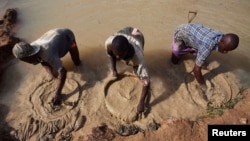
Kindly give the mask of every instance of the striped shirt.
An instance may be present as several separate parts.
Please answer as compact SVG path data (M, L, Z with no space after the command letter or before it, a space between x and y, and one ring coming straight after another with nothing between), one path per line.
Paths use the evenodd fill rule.
M210 55L213 50L217 50L218 48L218 43L224 34L221 32L204 26L200 24L196 24L192 23L190 24L183 24L177 27L174 34L174 40L175 42L178 46L183 45L194 48L195 49L197 54L196 59L196 65L201 66L205 63L204 62L209 55Z

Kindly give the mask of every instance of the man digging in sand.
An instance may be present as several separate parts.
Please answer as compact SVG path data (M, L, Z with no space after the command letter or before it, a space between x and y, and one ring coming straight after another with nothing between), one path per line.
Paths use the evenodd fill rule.
M23 42L16 43L12 50L13 53L16 58L18 58L23 61L31 64L36 65L40 63L45 68L49 75L51 80L54 78L58 78L58 85L54 96L51 102L55 105L60 105L61 103L61 92L65 82L66 78L67 71L63 65L62 61L59 59L63 57L69 52L73 61L75 65L80 65L79 51L78 50L73 32L69 29L63 28L56 28L58 29L53 29L47 32L42 36L38 39L34 41L30 44ZM54 71L58 71L58 74L55 74Z
M139 103L137 107L137 111L140 115L144 110L145 102L148 95L149 85L150 87L150 81L147 69L144 60L144 56L143 52L144 46L144 37L142 33L136 28L130 27L125 27L113 35L108 38L105 43L106 52L110 59L112 66L113 77L118 77L118 73L116 67L116 61L121 61L125 63L125 64L133 67L135 73L141 81L143 85L142 91Z
M196 56L196 58L195 65L193 69L194 75L201 87L201 89L208 97L209 93L207 92L208 88L203 77L201 70L204 65L206 60L211 53L211 52L215 50L219 52L224 54L237 48L239 43L239 38L236 34L232 33L225 34L221 32L204 26L200 24L197 24L192 23L188 24L182 24L177 27L174 33L174 35L172 45L172 55L171 60L173 64L177 64L182 56L186 54L190 53Z

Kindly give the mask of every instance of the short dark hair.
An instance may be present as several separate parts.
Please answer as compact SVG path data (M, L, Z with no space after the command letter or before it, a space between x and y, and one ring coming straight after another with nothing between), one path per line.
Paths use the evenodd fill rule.
M238 35L237 35L233 33L229 33L225 35L228 36L230 38L232 46L234 47L234 49L238 47L239 42L239 38Z
M112 42L112 48L118 51L124 51L127 47L128 45L129 47L129 43L127 39L127 38L121 35L119 35L115 37Z

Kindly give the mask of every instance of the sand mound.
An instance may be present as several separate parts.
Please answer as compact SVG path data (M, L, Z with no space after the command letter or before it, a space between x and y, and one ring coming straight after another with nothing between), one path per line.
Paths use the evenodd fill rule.
M136 108L139 101L140 96L142 88L142 85L140 81L137 77L133 75L126 74L120 78L119 79L110 81L107 85L105 95L106 95L105 99L105 103L109 112L115 117L119 119L128 123L135 121L137 116L137 112Z

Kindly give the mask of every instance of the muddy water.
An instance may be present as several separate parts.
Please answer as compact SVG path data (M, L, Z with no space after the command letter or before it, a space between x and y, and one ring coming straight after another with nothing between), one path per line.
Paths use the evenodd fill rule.
M0 4L1 9L0 12L3 13L6 8L17 8L19 15L19 24L16 28L16 35L21 38L30 42L34 40L47 30L57 27L68 27L72 29L76 35L77 41L81 52L85 52L88 47L98 47L103 46L105 40L109 35L123 27L129 25L137 27L141 29L145 36L146 41L145 48L145 55L150 54L150 49L155 48L156 54L158 49L165 51L169 54L173 29L179 24L187 22L188 15L188 11L199 11L193 22L199 22L216 29L226 32L234 32L240 35L240 44L237 50L226 55L216 54L211 56L211 60L218 60L221 65L227 67L228 71L232 71L239 77L241 85L250 86L250 76L248 72L250 71L250 56L248 55L250 51L249 45L250 39L249 33L250 29L249 25L250 21L250 2L247 0L225 0L219 1L192 0L186 1L182 0L170 1L163 1L159 0L155 1L139 0L132 1L108 0L103 1L93 0L77 0L69 1L65 0L43 1L38 1L26 0L18 1L2 0ZM169 55L164 58L155 62L161 64L169 60ZM92 57L86 60L89 64L93 60L98 58ZM106 64L105 61L99 64Z

